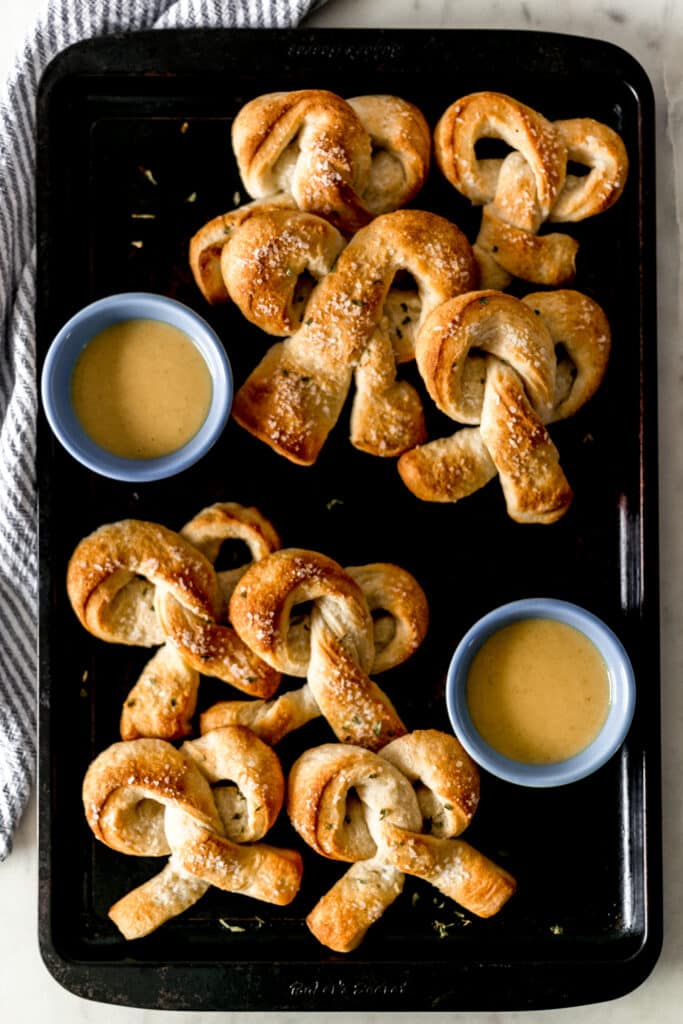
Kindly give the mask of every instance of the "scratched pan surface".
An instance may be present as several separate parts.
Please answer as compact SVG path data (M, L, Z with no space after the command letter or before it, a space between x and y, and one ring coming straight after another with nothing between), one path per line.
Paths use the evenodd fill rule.
M41 588L40 691L40 941L47 966L64 986L85 997L137 1006L195 1009L500 1009L569 1005L612 998L638 985L656 961L661 937L657 566L653 111L649 82L630 56L605 43L536 33L311 31L234 34L202 31L117 37L80 44L59 57L44 77L38 109L39 290L37 310L40 360L54 332L80 305L118 290L145 289L173 295L204 314L224 338L238 386L271 343L230 308L208 310L189 276L186 257L188 238L205 220L232 207L240 185L229 143L230 122L242 103L261 92L315 86L349 95L390 91L416 102L433 125L448 103L471 90L506 91L554 118L590 115L622 132L632 163L627 190L613 211L568 230L581 241L576 285L603 304L613 327L614 350L604 387L587 408L552 431L577 498L567 517L552 527L521 527L508 520L497 481L455 507L419 503L400 483L393 460L377 460L350 447L345 413L313 469L292 466L231 423L210 456L178 479L136 486L107 481L81 468L54 442L41 417L39 443ZM342 958L317 945L304 924L305 915L344 868L306 851L303 889L289 908L275 908L213 890L191 910L145 939L127 945L106 916L113 901L158 870L158 862L121 856L95 843L83 819L79 788L89 760L116 739L120 704L148 655L144 651L105 645L83 632L68 606L64 588L65 564L78 539L101 523L132 515L179 527L197 510L218 499L256 505L273 520L285 543L322 550L344 564L392 560L413 571L427 591L433 616L428 640L411 662L381 678L409 727L446 727L444 679L452 647L475 619L499 603L534 594L576 600L607 620L625 642L637 670L638 700L634 724L624 749L591 779L555 791L525 791L484 776L479 811L467 838L517 875L519 891L497 919L478 921L414 879L354 954ZM434 172L415 204L449 216L474 238L480 215ZM311 723L279 748L286 768L301 749L332 738L325 724ZM203 681L200 706L229 695L223 683ZM284 817L271 835L272 842L301 846ZM448 421L430 410L431 436L448 433Z

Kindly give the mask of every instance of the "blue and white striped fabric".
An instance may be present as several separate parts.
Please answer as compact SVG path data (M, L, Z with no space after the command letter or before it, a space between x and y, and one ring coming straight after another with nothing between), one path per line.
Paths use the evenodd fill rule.
M28 38L0 98L0 862L10 853L13 833L27 803L35 773L36 738L36 601L37 589L35 459L35 424L37 403L33 314L35 287L34 196L34 105L38 81L43 69L55 54L77 40L100 35L151 28L196 27L287 27L297 24L321 0L50 0L32 35Z

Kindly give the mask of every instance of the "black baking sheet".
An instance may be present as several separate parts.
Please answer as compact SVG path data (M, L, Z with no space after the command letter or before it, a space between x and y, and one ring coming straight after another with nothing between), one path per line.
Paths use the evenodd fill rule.
M192 282L186 259L188 239L203 222L245 198L229 143L230 122L243 102L265 91L325 87L345 96L374 92L396 93L418 104L432 125L451 101L473 90L506 91L552 118L592 115L622 133L632 166L621 202L606 214L566 229L580 240L576 286L603 304L613 328L613 353L602 391L578 415L551 429L577 497L567 516L552 527L520 526L508 520L497 481L454 507L420 503L401 484L394 463L352 449L344 416L312 469L293 466L230 422L222 440L200 464L176 479L134 486L105 480L80 467L56 444L40 416L38 468L40 495L40 942L47 967L64 986L85 997L145 1007L197 1009L435 1010L551 1007L608 999L636 987L655 963L661 942L653 104L648 78L631 57L608 43L558 35L485 31L205 31L161 32L90 40L60 54L43 78L38 105L38 363L58 327L85 303L118 290L141 289L171 294L204 314L224 338L238 386L271 343L231 308L208 309ZM345 868L305 850L303 890L289 908L277 908L213 890L188 912L141 941L126 943L106 916L111 903L159 869L159 862L122 856L95 842L83 818L79 789L87 764L115 740L121 703L149 654L145 651L103 644L82 631L67 603L64 584L66 562L78 539L102 523L133 515L178 528L199 509L218 499L257 505L274 522L285 544L319 549L344 564L392 560L414 572L428 594L432 618L429 636L416 657L380 678L409 728L448 727L444 698L445 673L454 645L476 618L506 600L542 595L577 601L604 618L625 642L636 669L638 696L634 725L623 749L592 778L561 789L529 791L483 776L481 805L467 838L517 876L518 892L499 916L484 922L462 912L427 885L413 879L356 952L342 957L318 945L305 928L304 916ZM474 239L480 215L435 170L414 204L449 216ZM285 768L303 748L333 738L320 721L289 737L279 748ZM203 681L199 706L230 696L223 683ZM302 847L283 816L269 840ZM433 437L453 430L444 416L428 411Z

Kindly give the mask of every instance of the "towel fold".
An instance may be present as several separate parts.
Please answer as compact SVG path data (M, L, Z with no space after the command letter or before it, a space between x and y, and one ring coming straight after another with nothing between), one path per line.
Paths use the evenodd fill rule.
M35 160L35 99L39 78L47 63L61 50L76 41L100 35L154 28L199 27L246 27L283 28L296 25L321 0L50 0L20 53L0 99L0 862L9 854L14 831L27 804L35 772L36 742L36 643L37 585L35 457L35 426L37 402L35 342L33 315L35 295L34 175Z

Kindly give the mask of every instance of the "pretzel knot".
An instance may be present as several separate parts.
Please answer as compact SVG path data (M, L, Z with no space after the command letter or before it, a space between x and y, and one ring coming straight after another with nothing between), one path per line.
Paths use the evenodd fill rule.
M289 904L299 890L302 871L301 857L296 851L276 848L258 842L273 825L282 806L285 781L276 755L247 729L229 727L184 744L180 751L161 739L142 739L114 744L98 756L89 767L83 783L83 800L87 821L96 837L114 850L137 856L171 856L161 872L117 902L108 914L127 939L142 937L194 904L211 886L279 905ZM232 783L212 790L215 783Z
M407 204L421 188L428 174L431 143L428 125L417 107L397 97L381 95L345 99L325 90L300 90L259 96L243 106L233 123L232 142L242 180L251 197L262 198L289 192L298 208L319 214L350 235L377 215Z
M271 348L234 397L233 415L241 425L293 462L305 465L314 463L344 404L355 370L357 390L351 417L352 444L366 451L385 456L399 454L426 437L421 403L417 392L406 382L396 382L396 363L412 358L414 331L434 307L451 296L473 288L477 279L476 265L471 248L458 228L432 213L404 210L382 215L357 233L339 257L335 269L314 288L306 307L304 323L293 336ZM395 276L403 270L413 275L419 292L391 295Z
M132 519L105 525L80 542L70 559L67 575L67 592L79 620L91 633L107 642L159 647L125 701L121 721L121 735L126 740L148 735L170 739L187 735L196 704L200 672L221 679L257 697L271 696L279 684L279 676L244 645L225 618L225 609L235 583L247 566L216 574L212 566L225 539L240 539L246 543L252 558L258 558L280 543L270 523L257 511L232 503L219 503L201 511L179 534L157 524Z
M363 566L346 568L347 572L361 588L373 620L374 657L369 671L373 674L395 667L405 661L419 647L426 633L428 621L428 607L424 592L412 575L398 566L384 563L375 563ZM320 716L322 712L309 685L305 684L301 688L280 694L272 700L228 701L218 702L200 716L201 733L229 724L241 724L249 727L265 742L274 745L293 730ZM303 661L310 661L310 615L290 615L288 644L298 647ZM355 711L351 718L352 725L358 716ZM373 722L373 742L375 737Z
M213 219L203 226L191 239L189 253L190 265L197 285L211 305L233 300L248 320L269 334L285 336L293 333L301 325L307 300L314 283L329 273L345 241L339 231L321 217L296 209L292 197L284 195L275 200L259 200Z
M447 502L461 499L499 475L510 517L519 522L553 523L569 509L573 494L559 463L559 454L544 425L572 414L595 393L604 375L610 350L610 331L606 317L596 302L577 292L565 290L552 293L533 293L521 301L496 291L475 292L454 299L435 310L425 324L417 343L417 362L426 385L437 406L451 418L462 423L480 425L418 447L402 456L397 467L406 486L422 500Z
M496 914L513 893L516 884L512 876L462 840L454 839L469 825L479 800L479 778L477 768L454 737L432 730L421 730L403 736L384 747L380 755L350 745L328 744L307 751L293 764L288 781L287 808L292 823L304 840L322 856L353 863L351 868L325 894L307 917L308 927L321 943L341 953L356 949L369 928L402 891L405 873L421 878L464 907L482 918ZM424 821L429 820L429 834L423 833Z
M406 730L391 702L368 674L375 660L373 619L362 589L352 576L334 561L319 553L292 548L275 552L252 566L242 579L231 600L230 617L238 634L262 659L283 673L307 679L310 695L339 738L375 750ZM292 629L293 609L310 601L310 632L302 633ZM384 654L384 663L395 663L396 654L389 651ZM421 621L414 626L423 633ZM406 642L395 640L396 648ZM426 617L426 604L422 613Z
M538 234L544 222L578 221L608 209L621 196L628 172L628 157L620 136L607 126L587 117L550 122L537 112L506 95L482 91L460 98L447 109L436 126L434 138L436 161L449 182L475 204L484 206L480 231L475 247L482 271L482 285L503 290L513 277L555 286L572 280L578 243L562 233ZM503 159L477 159L475 148L478 140L497 137L509 145L514 151ZM567 173L568 160L590 168L585 177Z

